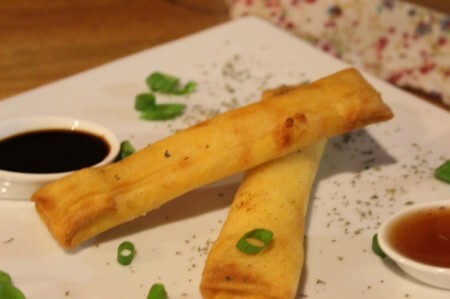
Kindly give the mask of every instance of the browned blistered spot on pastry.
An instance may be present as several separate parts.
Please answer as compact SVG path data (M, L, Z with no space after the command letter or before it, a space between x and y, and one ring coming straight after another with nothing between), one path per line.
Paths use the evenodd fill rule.
M298 113L291 117L286 118L282 126L281 125L281 129L277 134L276 140L278 140L278 144L280 148L284 148L289 146L292 142L293 141L292 139L295 133L296 127L298 127L298 124L303 124L307 122L307 118L305 114L301 113Z
M291 144L292 134L292 130L294 126L296 120L292 117L287 117L289 118L286 118L278 134L276 132L276 140L278 140L278 144L280 148L284 148Z
M249 211L253 210L255 207L255 203L253 202L253 198L254 198L253 194L248 192L242 192L237 195L237 196L239 199L234 205L233 203L233 208Z
M293 127L294 123L294 118L290 117L286 119L284 124L285 128L289 128Z
M249 274L247 271L241 271L242 265L238 265L231 263L229 263L215 269L207 273L207 280L208 282L207 287L214 292L214 289L219 289L229 294L242 295L246 293L250 293L254 296L268 294L271 285L266 281L256 275Z
M173 170L171 171L178 171L188 167L192 166L193 162L194 163L196 162L189 156L184 156L182 157L181 157L176 165L175 165Z
M296 115L294 116L296 120L302 123L306 123L307 122L307 118L305 114L303 113L296 113L298 114L294 114Z

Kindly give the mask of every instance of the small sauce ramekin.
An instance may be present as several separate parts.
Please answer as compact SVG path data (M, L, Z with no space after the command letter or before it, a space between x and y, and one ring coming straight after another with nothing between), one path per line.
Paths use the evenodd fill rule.
M99 163L90 166L95 167L104 165L113 161L118 154L120 147L120 143L116 136L112 131L105 127L93 122L76 118L60 116L38 116L34 117L16 118L0 122L0 141L9 137L32 131L47 130L63 130L85 132L102 138L108 144L109 150L106 156ZM0 169L0 199L29 199L32 193L44 185L52 181L56 180L73 172L71 171L52 173L29 173L10 171Z
M417 204L396 213L383 222L378 232L378 242L383 252L401 268L405 272L414 278L429 285L445 289L450 289L450 269L446 266L439 266L415 259L405 254L394 245L391 234L394 227L396 225L406 217L412 217L418 213L424 214L441 209L450 209L450 199ZM414 230L412 228L409 234L414 234Z

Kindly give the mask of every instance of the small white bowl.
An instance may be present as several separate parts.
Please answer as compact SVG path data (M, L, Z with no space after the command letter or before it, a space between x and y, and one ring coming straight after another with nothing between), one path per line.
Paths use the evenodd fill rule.
M391 243L388 236L393 225L400 219L408 215L421 211L428 211L442 207L450 210L450 200L439 200L441 201L436 201L418 204L412 206L396 213L383 222L378 232L378 242L383 252L401 268L405 272L416 279L425 283L439 288L450 289L450 268L444 267L434 266L411 258L398 251Z
M37 116L35 117L17 118L0 122L0 140L22 133L43 130L59 129L89 133L95 136L99 136L106 141L109 147L109 151L106 157L101 161L93 166L99 166L107 164L113 161L119 152L120 144L115 134L110 130L96 123L89 121L76 118L57 116ZM69 174L73 171L64 172L39 174L0 170L0 199L29 199L32 193L45 184L46 184Z

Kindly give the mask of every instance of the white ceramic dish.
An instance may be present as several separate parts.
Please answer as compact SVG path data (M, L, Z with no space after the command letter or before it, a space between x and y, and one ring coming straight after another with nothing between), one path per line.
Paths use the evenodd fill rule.
M138 149L215 113L256 100L264 88L316 79L348 66L269 24L255 18L246 18L233 21L186 38L136 54L67 79L0 102L0 119L45 114L66 115L95 121L113 130L121 141L127 139ZM448 292L417 283L393 265L383 263L371 250L371 240L381 221L414 199L415 204L431 199L448 199L449 186L433 178L432 169L447 159L450 151L450 119L448 113L371 76L366 75L394 111L396 117L391 121L356 132L349 138L336 137L329 141L317 177L308 213L305 262L298 297L312 299L346 298L350 299L387 298L393 299L418 298L448 299ZM24 201L0 201L0 269L10 274L15 284L30 298L145 298L150 287L155 281L164 283L171 299L200 298L198 287L207 251L219 232L238 183L238 178L233 177L184 195L146 216L112 230L87 243L74 252L66 252L56 244L35 212L32 203ZM146 91L145 79L152 71L163 71L198 83L198 91L187 97L158 97L158 102L181 101L187 105L185 115L172 121L160 122L143 122L133 107L135 94ZM131 266L123 267L115 262L117 246L124 240L133 241L138 252Z
M93 166L100 166L112 162L119 152L120 144L117 138L113 132L107 128L91 121L71 117L55 116L36 116L34 117L20 117L0 122L0 140L19 134L34 131L53 129L60 129L90 133L96 136L102 137L107 143L109 147L109 151L106 157L101 161ZM72 172L45 173L47 174L26 173L2 170L0 168L0 199L29 199L32 193L40 187L45 184L67 175Z
M401 210L384 221L380 228L378 235L379 244L385 254L391 258L400 268L413 277L430 285L446 289L450 289L450 268L435 266L423 263L415 260L407 256L393 246L391 239L389 236L391 230L398 220L406 216L421 212L429 212L442 207L450 210L450 200L442 200L423 203Z

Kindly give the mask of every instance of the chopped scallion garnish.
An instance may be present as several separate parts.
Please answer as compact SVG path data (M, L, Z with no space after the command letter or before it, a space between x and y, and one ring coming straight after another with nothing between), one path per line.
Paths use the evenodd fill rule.
M160 104L156 105L153 107L142 112L140 116L141 119L150 120L167 120L172 119L182 114L184 110L185 106L186 105L178 104L173 104L167 103L169 104Z
M196 83L191 81L187 83L184 87L180 87L179 81L181 81L177 77L159 72L153 72L146 80L147 84L152 92L158 92L167 94L180 95L185 95L195 90L196 86Z
M172 95L185 95L194 91L196 87L196 83L191 81L181 87L179 83L180 80L177 77L159 72L155 72L147 77L146 82L151 92L138 94L135 98L135 109L141 112L140 118L146 120L169 120L175 118L183 113L185 105L177 103L170 103L160 104L156 103L156 98L154 93L160 93Z
M182 89L175 91L176 96L177 95L185 95L190 93L194 91L197 85L195 82L189 81Z
M166 299L167 297L167 293L163 284L157 283L155 284L153 284L147 296L147 299Z
M156 106L156 99L154 94L150 93L143 93L138 95L137 95L135 99L135 109L139 111L145 111L152 108Z
M17 288L13 285L10 275L4 272L0 271L0 298L17 299L25 299L25 297L23 293Z
M117 255L117 261L122 265L130 265L135 255L135 248L134 244L128 241L124 241L118 246Z
M435 177L447 183L450 183L450 160L447 160L447 161L435 169Z
M375 254L382 258L386 257L386 255L381 248L378 241L378 236L379 235L375 234L372 239L372 249Z
M266 229L259 228L250 231L243 235L239 241L237 242L236 247L242 252L246 254L253 255L259 253L263 248L267 247L272 240L273 236L272 232ZM254 245L255 241L253 243L249 242L253 239L263 244Z
M116 162L121 160L129 156L135 152L135 150L130 141L126 140L124 141L122 141L120 145L120 149L118 154L115 160Z
M160 72L154 72L149 76L147 77L146 82L151 91L165 93L171 93L173 89L177 87L179 83L179 79L177 77L166 74L164 74Z

